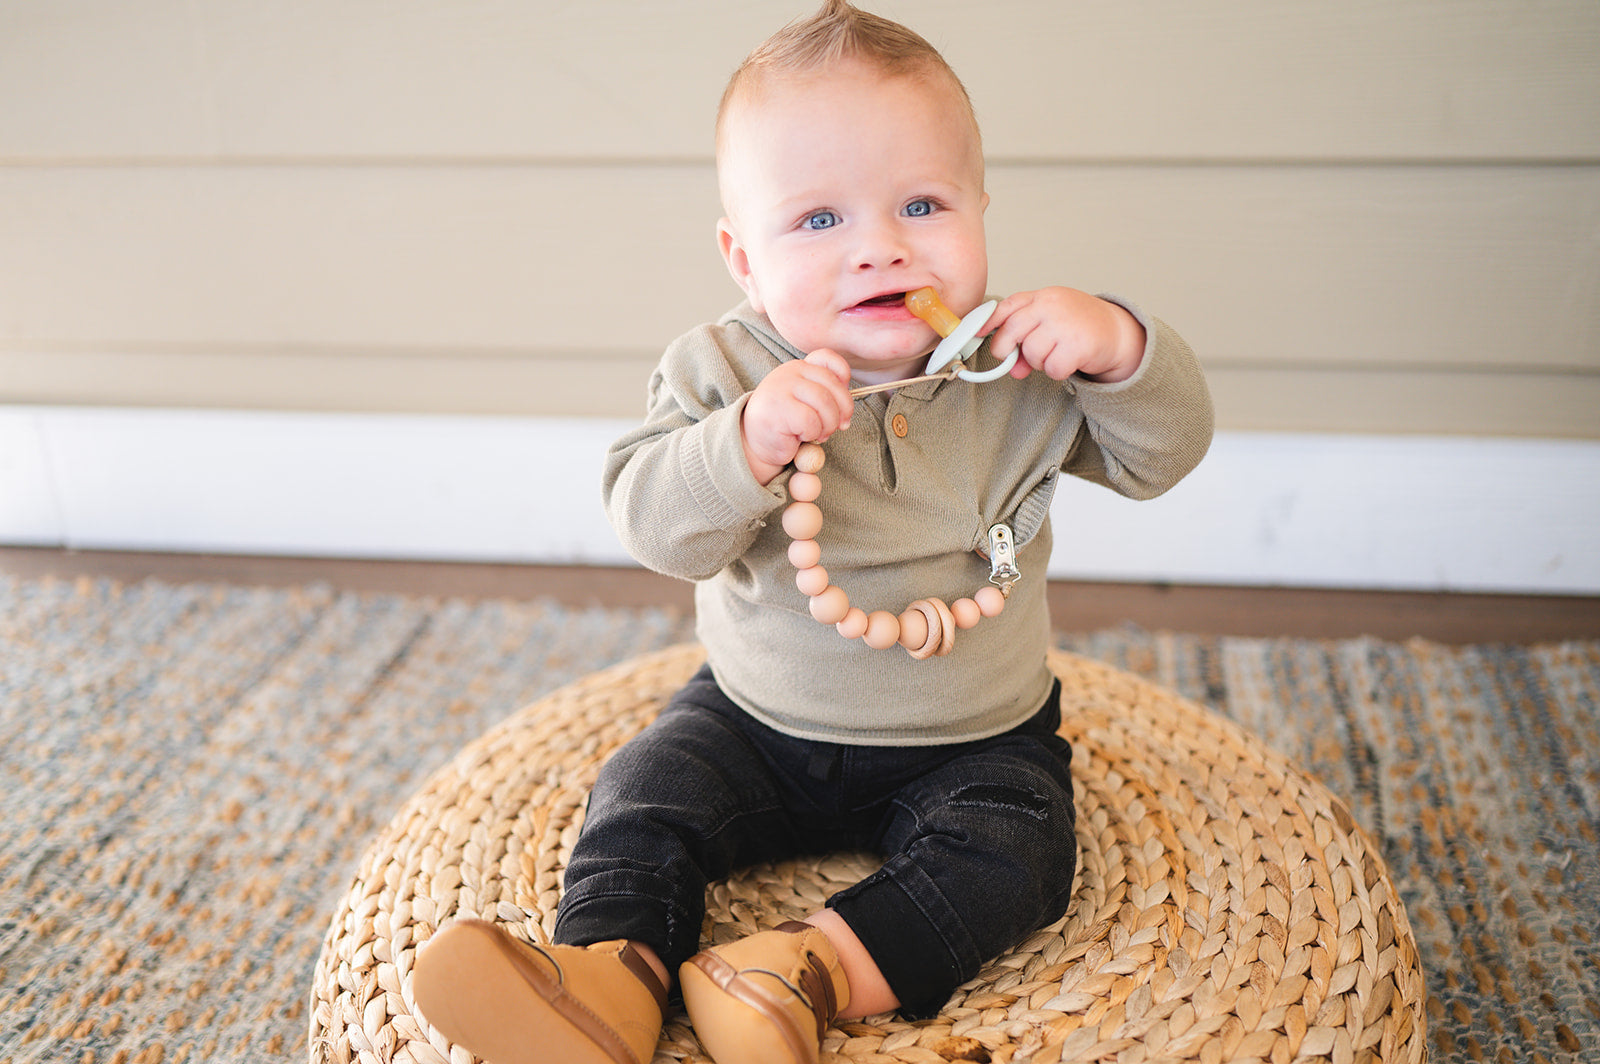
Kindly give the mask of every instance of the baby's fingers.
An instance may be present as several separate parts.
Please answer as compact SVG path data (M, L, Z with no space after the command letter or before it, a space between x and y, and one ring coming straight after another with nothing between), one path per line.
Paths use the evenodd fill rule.
M842 385L848 386L851 376L851 370L844 357L829 349L817 349L808 354L804 360L806 364L824 368L837 377Z
M1034 305L1036 293L1024 292L1011 295L1001 301L980 334L989 336L991 349L997 358L1003 358L1012 351L1023 347L1025 340L1038 326L1038 314ZM1021 358L1012 370L1012 376L1025 377L1029 369L1038 366L1028 366L1027 352L1024 347Z
M854 402L848 391L851 378L851 368L842 356L830 349L817 349L809 354L804 361L805 366L819 368L830 376L831 380L807 372L809 378L827 386L838 414L838 427L848 428L853 410Z

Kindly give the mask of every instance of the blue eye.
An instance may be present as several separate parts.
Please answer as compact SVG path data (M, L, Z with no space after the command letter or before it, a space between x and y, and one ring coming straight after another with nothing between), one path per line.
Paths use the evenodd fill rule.
M904 209L904 215L911 217L925 217L931 215L934 211L934 206L932 202L926 199L921 199L910 202Z
M822 210L809 215L802 225L809 230L823 230L831 228L841 223L842 219L834 212L830 210Z

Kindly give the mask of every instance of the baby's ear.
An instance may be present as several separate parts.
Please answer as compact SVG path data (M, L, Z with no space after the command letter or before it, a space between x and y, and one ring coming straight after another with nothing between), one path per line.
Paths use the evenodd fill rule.
M740 242L731 219L724 217L718 221L718 245L730 274L746 295L754 310L764 313L758 286L747 253Z

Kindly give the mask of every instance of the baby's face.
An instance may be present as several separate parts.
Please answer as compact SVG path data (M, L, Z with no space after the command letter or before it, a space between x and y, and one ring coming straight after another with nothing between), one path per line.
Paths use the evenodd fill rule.
M819 73L769 82L732 108L724 120L719 172L726 215L719 227L719 240L730 270L756 309L767 314L783 337L804 353L827 347L845 357L862 381L877 382L915 375L940 337L904 307L904 292L931 285L954 312L964 314L982 301L987 281L982 160L975 129L955 87L940 77L890 77L856 62Z

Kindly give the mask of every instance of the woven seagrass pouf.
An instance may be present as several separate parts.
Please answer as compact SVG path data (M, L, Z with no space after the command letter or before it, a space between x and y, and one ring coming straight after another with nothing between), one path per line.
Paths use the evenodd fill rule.
M1425 1059L1424 989L1414 938L1384 865L1340 801L1234 724L1153 684L1083 658L1056 652L1049 663L1063 681L1063 732L1075 746L1080 872L1072 908L1064 919L1036 933L957 991L938 1018L914 1023L886 1017L838 1025L824 1039L823 1061L919 1063L945 1061L1420 1061ZM414 952L444 922L468 915L499 921L526 939L548 942L567 856L579 830L588 791L604 758L646 724L700 663L703 652L690 644L639 658L578 681L511 716L464 749L407 803L367 852L347 897L331 922L314 977L310 1025L311 1061L472 1061L416 1015L411 989ZM750 868L709 890L706 937L720 943L805 914L876 866L867 855L841 854ZM663 1031L656 1061L707 1059L681 1015Z

